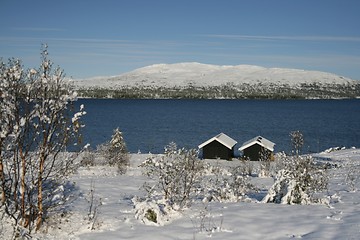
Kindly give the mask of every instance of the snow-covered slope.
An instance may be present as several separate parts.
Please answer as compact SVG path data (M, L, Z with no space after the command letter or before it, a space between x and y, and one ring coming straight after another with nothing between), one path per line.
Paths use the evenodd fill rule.
M267 68L249 65L227 66L210 65L198 63L179 63L175 64L158 64L145 67L117 76L107 77L99 77L87 79L81 79L75 80L75 85L77 86L82 97L101 98L195 98L216 99L221 98L232 99L255 98L305 98L310 99L319 98L323 99L334 98L355 98L360 96L360 82L348 78L325 72L300 70L296 69L274 68Z
M178 63L174 64L157 64L141 68L135 70L118 76L106 77L99 77L87 79L81 79L75 80L75 84L80 87L88 87L92 86L108 88L125 87L149 87L147 86L168 88L177 87L185 87L189 86L200 87L218 86L228 84L238 85L246 83L251 85L260 83L265 84L277 84L282 85L286 84L290 86L299 86L302 84L310 84L314 83L327 85L325 84L353 84L357 82L348 78L325 72L300 70L296 69L276 68L267 68L249 65L225 66L212 65L197 63Z

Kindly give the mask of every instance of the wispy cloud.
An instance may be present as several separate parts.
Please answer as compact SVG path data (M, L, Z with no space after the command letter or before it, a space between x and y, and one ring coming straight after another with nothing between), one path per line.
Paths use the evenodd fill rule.
M0 41L3 47L10 46L25 47L34 46L34 49L38 48L41 43L47 43L51 48L55 48L59 47L67 49L76 49L76 53L86 49L94 53L101 52L101 54L110 53L111 55L118 54L121 52L126 52L135 54L142 53L146 53L149 55L154 55L162 53L176 52L172 54L181 54L184 50L181 48L190 47L196 47L200 45L191 41L151 40L139 40L117 39L84 38L47 38L25 37L0 37Z
M230 39L237 40L268 40L275 41L273 40L288 41L322 41L343 42L360 42L360 37L344 36L276 36L254 35L234 35L212 34L207 34L205 35L200 35L200 36L212 38Z
M145 41L135 41L120 39L111 39L89 38L47 38L25 37L0 37L0 42L6 43L13 44L15 43L19 45L24 44L28 45L30 43L42 43L63 44L69 46L75 45L80 45L84 47L111 47L122 46L126 47L133 46L140 46L147 42Z
M16 28L12 28L13 30L17 31L21 31L38 32L61 32L66 31L66 29L56 28L49 28L33 27L20 27Z

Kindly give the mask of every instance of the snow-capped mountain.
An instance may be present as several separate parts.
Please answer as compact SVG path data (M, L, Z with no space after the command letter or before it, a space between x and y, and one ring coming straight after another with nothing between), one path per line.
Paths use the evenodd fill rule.
M341 86L353 88L353 86L359 86L359 82L348 78L325 72L280 68L267 68L249 65L225 66L203 64L199 63L178 63L174 64L156 64L141 68L135 70L118 76L106 77L101 77L75 80L75 85L81 88L102 88L114 90L119 89L139 88L146 89L176 89L195 88L208 89L227 86L237 92L247 92L247 88L251 88L252 93L257 91L264 92L270 85L273 89L270 93L274 92L273 90L278 88L297 89L310 86L318 88L327 88L331 86Z

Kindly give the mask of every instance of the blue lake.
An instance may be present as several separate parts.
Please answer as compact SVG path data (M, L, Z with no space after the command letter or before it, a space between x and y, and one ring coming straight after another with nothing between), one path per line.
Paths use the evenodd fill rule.
M237 141L236 150L240 147L242 143L256 136L260 135L276 143L275 152L284 151L288 154L291 150L290 131L300 130L304 136L303 153L318 152L331 147L343 146L348 147L360 147L360 99L346 100L140 100L96 99L80 99L76 104L84 104L87 114L84 118L85 125L84 134L84 143L90 143L93 148L100 144L110 140L113 130L118 127L122 132L128 148L130 152L143 152L162 153L165 145L173 141L180 147L197 148L198 145L221 132L225 133Z

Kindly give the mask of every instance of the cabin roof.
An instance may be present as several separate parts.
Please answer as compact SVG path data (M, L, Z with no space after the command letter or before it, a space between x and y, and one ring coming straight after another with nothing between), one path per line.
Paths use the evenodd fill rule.
M261 136L258 136L254 138L249 140L249 141L244 142L242 146L239 149L239 151L242 151L247 148L255 144L257 144L271 151L275 151L274 150L275 143L274 143L267 139Z
M230 137L223 133L221 133L212 138L199 145L198 148L202 148L208 144L214 141L215 140L222 144L223 145L230 149L232 149L237 142L238 141L236 141Z

